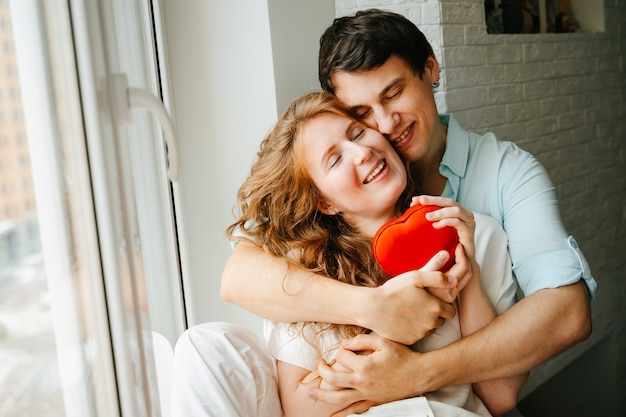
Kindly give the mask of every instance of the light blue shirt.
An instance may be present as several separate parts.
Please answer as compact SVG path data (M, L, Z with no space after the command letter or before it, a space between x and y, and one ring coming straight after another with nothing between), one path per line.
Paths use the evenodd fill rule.
M593 299L597 286L587 263L574 238L567 233L561 221L555 189L545 169L532 155L510 142L499 141L492 133L481 135L464 131L451 115L440 115L442 123L448 126L445 154L440 165L440 173L448 179L442 196L452 198L467 209L490 216L501 224L508 236L508 247L513 266L513 272L523 292L527 296L539 290L572 284L583 278Z

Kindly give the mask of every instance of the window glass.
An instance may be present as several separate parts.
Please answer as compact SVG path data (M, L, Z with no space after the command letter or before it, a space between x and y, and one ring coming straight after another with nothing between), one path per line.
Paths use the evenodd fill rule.
M97 254L90 193L83 180L88 177L85 154L79 145L84 142L74 62L50 53L46 40L60 47L71 45L68 20L53 19L46 26L40 21L45 15L40 3L23 0L17 2L0 1L0 42L11 46L0 50L0 60L10 71L0 72L0 90L12 92L0 96L0 109L13 117L5 117L1 130L0 158L4 166L0 173L0 416L12 417L33 416L54 416L85 417L101 415L116 416L118 409L110 342ZM66 11L58 1L54 6L62 17ZM52 37L42 36L44 26ZM53 82L54 74L64 74ZM17 51L18 42L26 46Z

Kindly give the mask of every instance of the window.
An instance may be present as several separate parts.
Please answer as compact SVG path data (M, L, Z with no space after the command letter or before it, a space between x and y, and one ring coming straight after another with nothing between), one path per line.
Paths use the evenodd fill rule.
M127 73L131 87L146 89L158 96L160 85L154 42L153 16L150 1L74 1L0 0L0 18L7 22L1 35L16 47L0 48L0 89L12 92L3 96L2 155L8 158L0 175L0 388L0 414L8 416L49 415L72 417L109 416L162 416L155 375L157 360L152 346L159 337L171 344L185 327L182 300L176 287L180 282L172 187L165 174L165 153L160 127L149 114L134 111L132 124L118 125L108 98L106 81L114 74Z

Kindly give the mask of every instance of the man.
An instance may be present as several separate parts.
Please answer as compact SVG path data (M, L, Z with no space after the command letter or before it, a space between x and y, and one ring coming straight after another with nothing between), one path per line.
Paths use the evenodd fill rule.
M320 364L319 371L326 382L345 389L333 391L313 389L309 395L325 402L351 401L353 405L336 415L343 416L366 410L372 405L418 395L443 387L525 373L588 336L591 330L590 301L596 286L586 263L575 242L564 230L559 214L553 185L544 169L532 156L510 143L497 141L491 134L481 136L463 131L451 115L438 116L432 88L439 81L439 65L424 35L410 22L399 14L370 10L336 20L322 36L320 43L319 74L322 88L337 95L355 116L382 133L411 161L415 179L423 184L424 193L453 198L468 209L488 215L500 221L507 233L514 272L526 297L482 330L441 349L422 354L403 346L419 340L454 314L452 306L432 296L424 287L435 286L443 278L460 284L449 294L451 302L472 270L458 268L447 276L427 271L415 271L395 278L379 288L354 287L295 269L265 253L253 244L238 243L227 264L222 279L222 297L268 319L285 322L314 321L356 324L371 329L377 334L361 335L347 342L335 359L351 371L335 372L325 364ZM373 351L367 355L357 355L361 351Z

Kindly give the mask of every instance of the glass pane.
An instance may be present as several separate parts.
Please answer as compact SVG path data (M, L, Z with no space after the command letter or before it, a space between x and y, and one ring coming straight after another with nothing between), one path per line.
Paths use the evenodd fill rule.
M2 139L2 175L6 174L6 192L1 188L2 201L10 206L2 218L0 311L0 417L42 415L79 417L92 416L159 416L167 403L156 392L166 386L156 376L167 360L168 350L184 328L171 189L166 176L165 152L160 127L148 112L133 109L133 123L120 126L111 99L110 79L117 74L127 74L130 87L144 89L158 96L159 88L150 2L145 0L108 2L49 0L1 0L3 45L0 63L2 103L10 103L10 110L0 112ZM18 185L31 192L33 203L17 192ZM32 187L25 177L22 171L31 172ZM14 124L5 129L8 113Z
M36 206L32 182L29 153L24 124L11 21L8 2L0 0L0 61L2 65L0 72L0 387L0 415L27 415L30 408L53 409L64 414L64 403L58 387L59 375L49 296L44 268Z
M140 309L143 315L144 327L163 335L173 345L185 327L180 284L179 263L170 185L166 173L167 162L161 127L156 118L147 109L132 109L132 123L121 126L119 133L119 147L118 168L123 176L124 183L120 190L124 194L123 202L127 207L126 221L132 241L134 259L128 259L135 267ZM143 89L160 98L159 66L155 42L154 15L151 2L147 0L112 0L101 7L103 16L111 17L102 21L105 39L107 58L111 73L122 73L127 76L129 87Z
M165 381L156 378L158 367L166 364L167 358L157 357L156 340L165 341L169 351L184 328L177 245L170 185L166 175L165 148L161 130L156 118L144 109L130 109L130 118L120 116L119 107L124 108L127 96L116 81L126 77L129 88L139 89L158 97L160 89L157 70L151 2L146 0L98 2L75 0L72 4L72 22L81 90L82 105L98 223L98 230L110 325L115 356L117 381L122 413L134 416L158 415L166 405L158 401L158 390L163 389Z
M41 2L0 0L0 174L0 417L118 415L118 408L107 319L94 223L94 214L87 167L81 115L67 6L58 1L47 10L41 9Z

